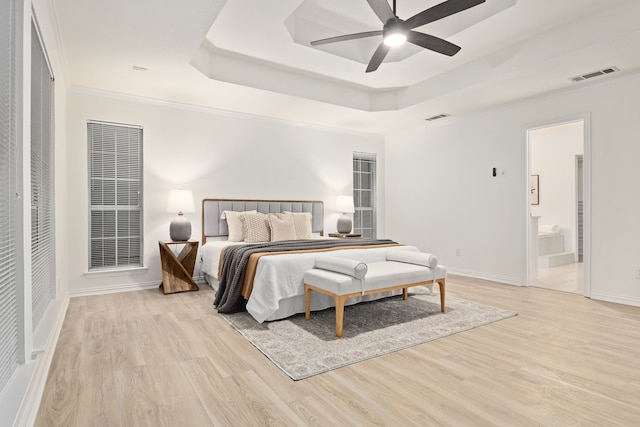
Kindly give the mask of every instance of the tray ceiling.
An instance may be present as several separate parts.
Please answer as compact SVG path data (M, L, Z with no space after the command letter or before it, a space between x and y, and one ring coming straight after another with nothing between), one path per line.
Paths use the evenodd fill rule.
M448 57L409 45L393 51L376 72L365 73L366 64L380 41L377 37L313 47L308 44L311 40L356 32L382 29L379 21L365 0L280 0L276 2L260 0L226 1L215 0L151 1L58 0L53 4L58 20L69 85L78 87L372 133L383 134L425 124L425 118L440 114L458 115L532 96L573 87L571 77L614 66L620 70L614 77L640 70L637 48L640 44L640 3L636 0L488 0L484 4L419 28L423 32L439 36L463 47L455 57ZM397 0L397 14L404 19L441 1ZM148 71L135 70L135 65Z

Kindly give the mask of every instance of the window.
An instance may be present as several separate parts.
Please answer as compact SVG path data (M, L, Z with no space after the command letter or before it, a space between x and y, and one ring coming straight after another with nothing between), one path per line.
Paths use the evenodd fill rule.
M53 103L54 83L44 48L41 43L36 26L32 24L31 49L31 203L31 254L32 276L32 319L34 328L43 316L49 304L55 297L56 290L54 192L54 160Z
M355 212L354 215L354 233L360 233L365 238L377 238L376 221L376 155L369 153L361 153L355 152L353 155L353 185Z
M143 231L142 216L142 146L143 132L142 127L138 126L89 121L88 126L89 180L90 205L89 214L89 270L138 267L142 266Z
M16 197L18 190L18 176L17 97L17 61L16 52L18 29L16 22L17 5L15 0L0 0L0 344L0 394L5 387L14 372L19 367L20 359L18 350L20 345L17 299L18 288L17 271L17 223L20 217L20 204Z

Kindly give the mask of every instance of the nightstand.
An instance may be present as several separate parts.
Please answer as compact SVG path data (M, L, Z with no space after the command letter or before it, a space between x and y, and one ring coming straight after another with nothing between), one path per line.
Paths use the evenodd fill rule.
M164 294L189 291L199 291L197 284L193 281L193 273L198 251L199 241L159 241L159 246L162 269L162 282L160 286ZM172 248L175 246L178 251L180 246L182 246L180 252L176 254Z
M329 237L348 238L358 238L362 236L360 233L328 233Z

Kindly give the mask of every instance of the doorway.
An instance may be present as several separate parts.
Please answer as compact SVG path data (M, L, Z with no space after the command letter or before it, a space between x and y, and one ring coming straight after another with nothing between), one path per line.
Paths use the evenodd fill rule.
M590 295L589 270L589 174L589 115L524 127L526 143L527 197L527 285L563 291Z

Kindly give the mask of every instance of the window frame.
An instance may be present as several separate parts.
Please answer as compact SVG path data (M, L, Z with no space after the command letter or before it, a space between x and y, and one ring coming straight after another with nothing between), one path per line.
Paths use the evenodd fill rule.
M361 234L363 238L377 238L377 156L375 153L353 152L353 194L355 211L353 233L357 233ZM370 226L366 226L365 221L368 212L370 212ZM363 171L363 164L369 164L369 171ZM362 179L364 174L369 174L368 186L366 180ZM363 195L369 194L368 201Z

